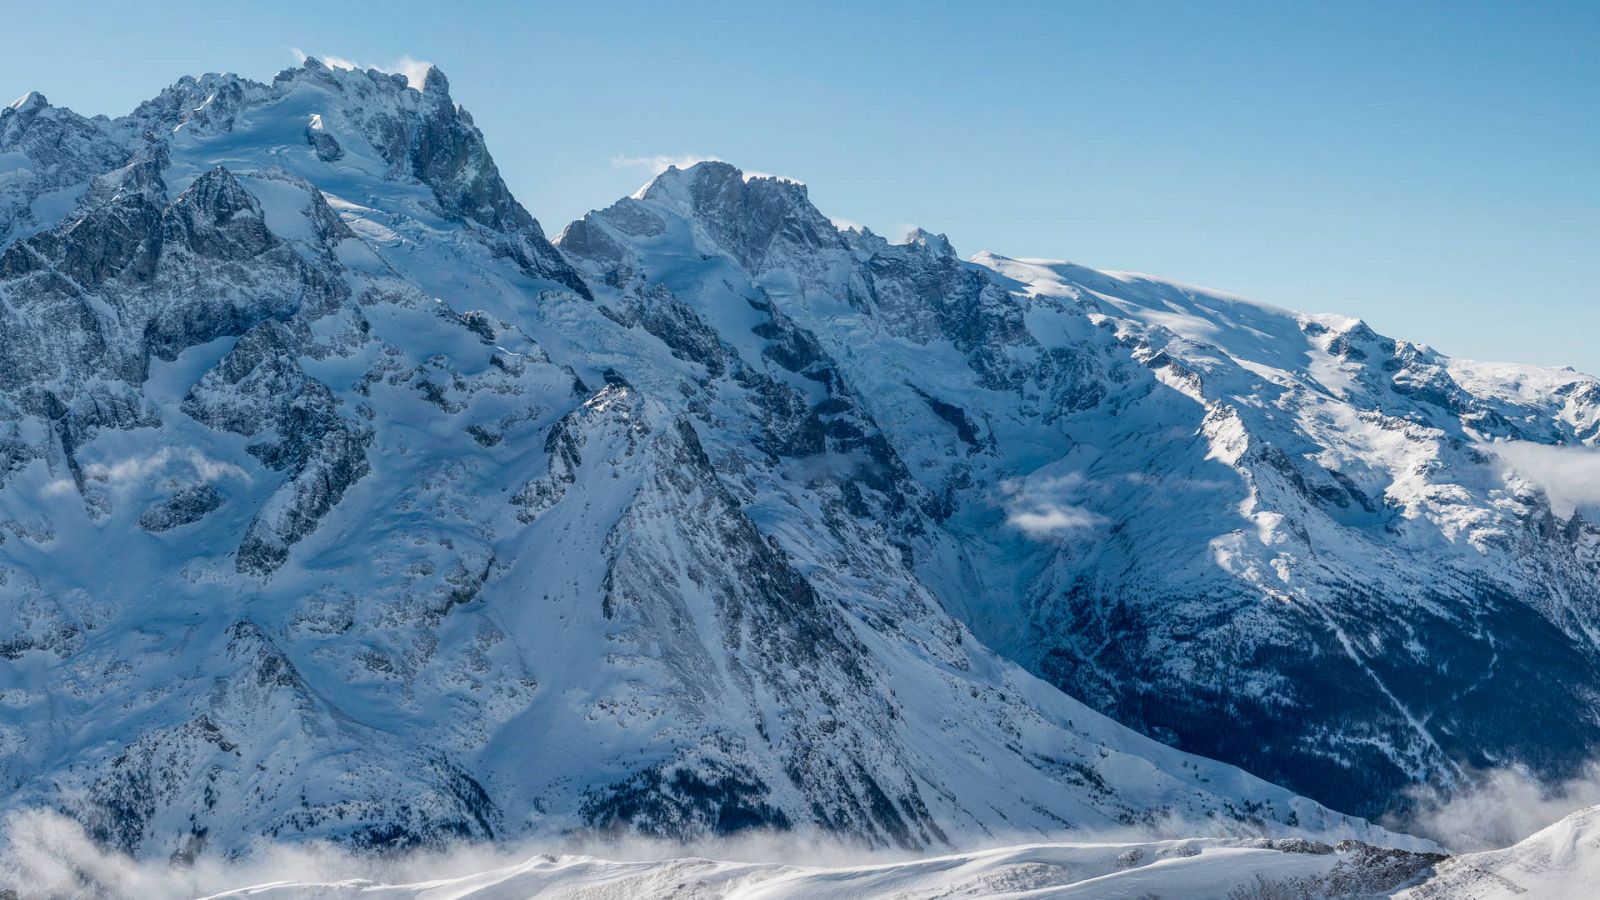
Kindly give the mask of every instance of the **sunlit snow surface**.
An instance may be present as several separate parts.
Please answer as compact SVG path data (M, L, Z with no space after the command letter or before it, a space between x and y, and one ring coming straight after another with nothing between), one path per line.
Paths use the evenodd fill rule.
M1600 895L1600 806L1580 811L1509 848L1453 857L1410 873L1410 868L1384 869L1393 860L1363 855L1358 849L1213 839L1077 844L1037 844L878 864L831 866L731 862L692 857L628 863L581 855L545 856L467 876L400 884L361 881L267 883L215 895L239 898L391 898L505 900L528 898L722 898L744 900L826 898L1029 897L1148 900L1289 900L1293 898L1394 898L1398 900L1589 900Z
M269 884L240 889L216 897L291 898L473 898L477 900L519 900L538 897L585 898L724 898L742 900L803 900L810 898L1043 897L1076 898L1220 898L1258 883L1323 879L1348 859L1346 854L1286 852L1234 841L1189 840L1139 843L1029 845L876 865L824 867L728 862L696 858L643 862L619 862L584 856L545 856L521 864L465 877L401 885L383 885L360 881Z

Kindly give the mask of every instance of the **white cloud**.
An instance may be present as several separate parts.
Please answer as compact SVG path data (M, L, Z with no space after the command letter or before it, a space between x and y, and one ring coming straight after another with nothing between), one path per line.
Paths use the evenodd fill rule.
M342 57L326 54L319 57L322 62L331 68L350 70L363 70L369 68L354 61Z
M866 226L858 222L842 217L835 216L830 219L835 228L841 231L859 231L863 232L867 230Z
M1479 445L1482 449L1497 456L1509 471L1545 493L1557 515L1568 516L1577 508L1600 506L1600 449L1569 445L1555 446L1522 441L1497 441L1491 444Z
M230 477L248 482L249 474L237 465L216 460L193 448L178 449L169 447L149 454L132 456L109 462L93 462L83 468L86 478L116 487L137 483L185 464L199 480L210 483ZM46 486L46 494L51 496L58 482Z
M1006 523L1034 539L1052 539L1102 526L1110 520L1080 504L1081 496L1090 486L1080 473L1070 473L1062 476L1038 476L1005 480L1000 483L1001 504L1006 511Z
M415 59L408 55L403 55L389 67L378 67L384 70L396 72L405 76L409 85L419 91L423 89L428 71L434 66L431 62Z
M618 155L611 158L612 168L641 168L649 170L652 177L663 173L670 167L684 169L702 162L726 162L718 157L693 154L687 154L678 156L666 155L640 156ZM742 170L743 179L747 182L753 179L771 179L791 184L804 185L803 181L785 176L756 171Z
M1600 764L1591 764L1580 777L1553 786L1541 782L1520 768L1506 768L1470 773L1466 784L1444 792L1432 787L1415 787L1407 792L1416 805L1410 816L1386 821L1384 825L1433 840L1456 853L1507 847L1582 808L1600 804Z
M619 155L611 158L612 168L647 168L652 176L659 175L670 167L684 169L701 162L720 161L717 157L690 154L678 156L661 155L651 156L633 156Z
M744 181L748 182L754 179L768 179L796 185L805 185L803 181L788 176L778 175L770 173L755 171L743 171L743 177Z
M873 866L928 858L926 853L866 848L818 834L753 833L681 843L625 835L569 833L501 845L464 844L381 855L353 853L322 842L258 842L242 856L225 858L204 850L193 862L180 866L159 858L140 860L93 843L79 823L50 809L15 810L0 818L0 885L28 885L28 897L106 896L179 900L275 882L318 882L330 885L318 895L345 896L361 891L361 885L335 884L357 880L391 884L412 884L457 878L528 862L539 856L576 855L631 862L683 859L772 863L827 868ZM1137 826L1074 829L1058 838L1078 843L1135 843L1183 838L1237 836L1239 832L1213 819L1190 821L1171 814ZM1037 832L993 834L989 839L959 846L959 853L1039 842ZM1347 835L1312 833L1315 838L1332 841Z
M92 463L84 468L84 474L90 479L116 485L120 485L141 480L158 470L166 466L173 456L173 450L168 447L154 453L140 456L129 457L109 463L99 462Z
M1106 519L1098 514L1080 507L1043 504L1033 509L1024 511L1013 511L1008 514L1007 522L1031 537L1040 538L1054 537L1069 532L1092 528L1105 523Z
M310 57L314 57L330 68L352 70L375 69L379 71L404 75L409 86L419 91L423 89L428 70L432 67L432 63L414 58L409 55L403 55L391 63L375 65L365 65L347 58L329 54L308 54L298 47L290 47L289 51L298 64L302 64Z

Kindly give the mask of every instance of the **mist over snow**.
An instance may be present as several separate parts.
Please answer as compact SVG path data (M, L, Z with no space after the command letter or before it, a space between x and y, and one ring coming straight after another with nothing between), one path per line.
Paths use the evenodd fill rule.
M1461 784L1449 790L1426 787L1411 788L1408 792L1416 807L1405 816L1386 821L1390 827L1431 839L1452 852L1463 853L1508 847L1577 811L1600 804L1600 764L1590 764L1580 776L1553 784L1540 781L1524 768L1512 767L1467 772Z
M1074 472L1063 475L1007 479L999 484L1001 503L1006 509L1006 523L1033 539L1048 539L1072 535L1108 524L1108 518L1078 504L1090 490L1083 475Z
M1581 508L1600 508L1600 448L1586 445L1552 445L1516 440L1502 440L1482 445L1485 450L1500 459L1511 473L1543 491L1548 497L1555 512L1565 518Z
M1231 836L1215 822L1170 820L1145 826L1073 831L1070 843L1041 842L1028 835L995 835L990 840L934 854L868 848L816 836L756 833L682 843L618 835L571 836L497 844L471 844L372 855L317 842L256 842L246 852L226 859L204 850L170 860L136 859L96 844L76 821L50 811L12 812L0 821L0 886L25 886L22 897L44 899L89 897L111 900L177 900L220 895L277 898L354 896L381 890L386 897L439 896L514 898L554 895L572 898L782 898L957 895L972 896L1066 887L1095 879L1110 880L1111 895L1092 890L1086 897L1190 891L1186 896L1218 896L1255 885L1260 878L1307 885L1366 876L1370 850L1334 851L1331 844ZM1408 884L1412 879L1378 871L1372 886ZM1425 873L1433 856L1401 856L1414 871Z

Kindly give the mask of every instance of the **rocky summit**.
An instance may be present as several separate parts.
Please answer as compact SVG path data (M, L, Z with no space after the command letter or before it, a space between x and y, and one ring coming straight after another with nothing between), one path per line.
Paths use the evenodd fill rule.
M778 829L909 850L1177 823L1244 839L1327 838L1427 852L1430 844L1372 826L1417 784L1448 790L1475 768L1516 764L1550 779L1574 775L1600 744L1600 533L1525 461L1576 450L1600 437L1600 381L1573 372L1455 360L1340 316L1299 314L1146 276L985 253L963 260L942 236L918 230L899 242L830 223L800 184L712 162L676 169L549 239L506 187L481 135L436 68L419 81L309 61L265 84L226 74L184 78L123 118L85 118L32 93L0 112L0 795L6 808L65 812L102 845L150 859L242 852L259 839L326 839L371 850L598 830L680 839Z

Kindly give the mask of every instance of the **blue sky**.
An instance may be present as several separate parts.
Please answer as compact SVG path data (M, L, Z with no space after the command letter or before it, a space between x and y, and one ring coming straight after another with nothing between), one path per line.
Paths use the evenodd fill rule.
M263 79L294 63L293 48L387 67L406 56L438 63L483 130L513 191L550 230L643 184L651 157L709 156L806 181L823 211L891 235L909 223L948 233L959 251L1064 258L1092 266L1150 272L1292 307L1362 316L1380 330L1462 356L1569 365L1600 374L1600 293L1593 278L1600 244L1600 3L899 3L586 3L306 2L0 3L7 45L0 57L0 95L35 89L83 113L122 114L184 73L223 70Z

